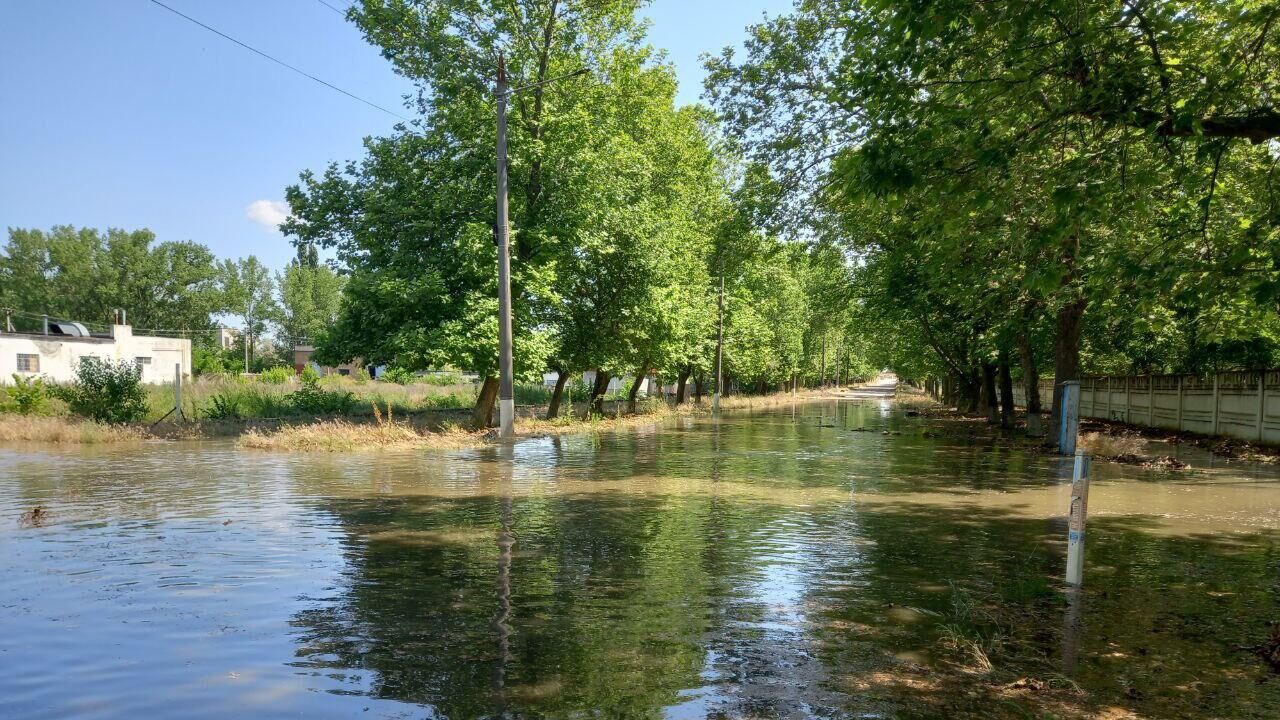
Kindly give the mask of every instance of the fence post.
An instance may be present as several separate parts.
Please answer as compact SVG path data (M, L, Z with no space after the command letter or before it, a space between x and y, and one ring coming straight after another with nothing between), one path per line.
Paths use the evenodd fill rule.
M1213 380L1212 397L1212 430L1211 434L1218 435L1219 425L1219 373L1215 371Z
M1131 386L1131 376L1126 375L1124 379L1125 401L1125 408L1123 422L1131 422L1131 394L1130 390Z
M1257 439L1260 444L1265 441L1265 426L1264 428L1266 395L1265 387L1266 371L1259 371L1258 380L1258 399L1257 422Z
M174 395L175 393L175 416L178 421L183 420L182 385L182 366L180 362L175 365Z
M1154 412L1154 375L1148 375L1148 403L1147 424L1151 427L1156 427Z
M1113 419L1112 406L1112 380L1111 376L1107 376L1106 401L1106 419L1109 421Z
M1177 400L1176 413L1177 431L1183 432L1183 413L1184 375L1178 375Z
M1077 587L1082 584L1084 549L1089 483L1089 459L1080 449L1075 452L1068 523L1069 534L1066 579L1068 585Z

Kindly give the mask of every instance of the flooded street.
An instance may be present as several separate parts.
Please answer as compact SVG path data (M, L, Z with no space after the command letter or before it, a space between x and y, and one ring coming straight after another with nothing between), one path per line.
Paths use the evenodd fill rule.
M153 443L128 448L0 448L0 718L450 717L824 718L973 716L1028 717L1049 710L1111 717L1273 718L1280 714L1280 677L1249 649L1265 641L1280 616L1280 471L1183 452L1192 469L1171 473L1103 463L1094 465L1084 595L1069 602L1062 591L1067 493L1062 460L963 436L869 398L669 422L614 434L566 436L469 451L411 451L332 456L265 454L218 443Z

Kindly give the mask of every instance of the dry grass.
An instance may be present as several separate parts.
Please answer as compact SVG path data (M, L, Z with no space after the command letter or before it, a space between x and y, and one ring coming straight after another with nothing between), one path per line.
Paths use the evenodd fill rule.
M0 442L37 442L59 444L87 444L135 442L145 439L146 433L137 427L118 425L106 425L84 420L66 417L30 416L6 414L0 416Z
M342 420L330 420L300 425L288 425L274 431L260 431L252 428L242 436L239 442L242 447L257 449L309 452L348 452L369 449L383 449L401 447L429 447L440 448L473 446L485 443L487 434L454 428L430 432L421 432L406 423L388 422L380 424L354 423Z

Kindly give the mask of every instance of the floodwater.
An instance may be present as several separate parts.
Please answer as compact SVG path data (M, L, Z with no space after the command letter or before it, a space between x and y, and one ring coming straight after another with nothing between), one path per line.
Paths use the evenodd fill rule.
M1249 648L1265 642L1280 614L1280 472L1191 454L1189 471L1159 472L1103 463L1094 466L1085 593L1070 597L1062 592L1067 495L1060 459L1016 450L904 414L874 400L809 404L723 418L682 419L613 434L565 436L477 450L388 452L338 456L263 454L220 443L159 443L127 448L0 448L0 718L442 717L771 718L1071 716L1272 718L1280 716L1280 678Z

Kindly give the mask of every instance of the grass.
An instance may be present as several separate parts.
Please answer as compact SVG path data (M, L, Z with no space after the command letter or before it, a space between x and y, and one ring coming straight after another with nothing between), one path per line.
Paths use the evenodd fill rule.
M422 432L405 422L355 423L345 420L329 420L309 424L285 426L275 431L267 432L251 429L241 436L239 443L242 447L265 450L311 452L350 452L359 450L382 449L401 447L465 447L484 443L484 433L455 428Z
M135 426L117 425L106 425L71 417L2 414L0 418L0 441L11 442L39 442L59 444L90 444L136 442L146 437L145 432Z

